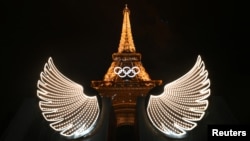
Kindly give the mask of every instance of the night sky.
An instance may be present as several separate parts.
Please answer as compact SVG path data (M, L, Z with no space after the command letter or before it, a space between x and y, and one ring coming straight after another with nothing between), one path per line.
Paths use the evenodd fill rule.
M2 76L1 107L0 127L2 132L8 125L9 121L15 114L24 99L29 98L36 98L36 84L45 63L50 55L53 59L55 64L62 73L71 79L87 88L90 84L91 80L102 80L104 75L112 62L112 53L117 52L120 38L123 15L122 12L126 2L131 12L130 17L134 42L136 47L137 52L142 53L142 62L147 71L152 79L162 79L164 84L168 83L178 78L187 72L194 64L198 55L200 54L205 63L207 69L211 80L211 95L223 97L227 103L229 108L241 124L249 123L250 116L249 115L249 69L247 69L249 57L245 51L240 47L244 44L236 42L237 33L235 35L234 20L233 1L214 1L202 0L198 1L164 0L94 0L90 1L80 0L21 0L17 1L11 1L1 2L0 6L1 12L1 40L1 68Z

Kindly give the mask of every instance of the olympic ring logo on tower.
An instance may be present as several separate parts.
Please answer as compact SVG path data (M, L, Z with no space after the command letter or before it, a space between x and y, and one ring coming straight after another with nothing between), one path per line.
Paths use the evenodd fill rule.
M123 78L127 76L130 78L132 78L136 76L136 75L140 73L140 71L139 67L135 66L131 68L132 67L124 66L126 67L121 68L123 67L115 67L114 69L114 73L116 74L121 78Z

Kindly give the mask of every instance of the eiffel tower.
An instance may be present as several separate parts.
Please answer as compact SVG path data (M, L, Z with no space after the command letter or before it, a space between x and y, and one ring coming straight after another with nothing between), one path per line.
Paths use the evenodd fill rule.
M123 20L121 36L119 45L117 53L113 53L112 57L113 61L110 66L102 81L97 81L93 80L90 85L97 90L102 97L108 97L112 99L112 104L114 108L117 123L116 126L129 125L134 125L135 121L135 112L136 100L138 96L146 96L150 89L154 87L162 84L162 80L151 80L150 76L146 71L142 64L141 59L141 54L136 52L136 49L133 40L131 28L129 14L130 16L130 11L126 4L123 13Z

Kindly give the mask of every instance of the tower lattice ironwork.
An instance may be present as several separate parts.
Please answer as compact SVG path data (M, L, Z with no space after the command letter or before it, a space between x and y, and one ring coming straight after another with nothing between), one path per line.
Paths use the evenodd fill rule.
M135 115L136 98L139 96L146 96L149 90L158 85L162 84L162 80L151 80L150 76L146 71L142 64L141 59L141 54L136 52L136 49L133 40L130 21L129 14L130 16L130 11L126 4L123 13L123 20L121 36L119 45L117 53L113 53L112 57L113 61L111 65L105 75L103 80L97 81L92 81L90 85L99 92L102 97L108 97L112 99L112 103L114 108L117 121L117 126L126 125L134 125Z

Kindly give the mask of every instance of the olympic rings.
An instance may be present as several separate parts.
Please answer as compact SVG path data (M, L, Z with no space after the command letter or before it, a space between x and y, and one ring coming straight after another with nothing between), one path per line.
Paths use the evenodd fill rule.
M136 75L140 73L140 71L139 67L135 66L131 68L127 66L123 67L124 68L120 67L115 67L114 70L115 75L116 74L121 78L123 78L127 76L131 78L135 77Z

